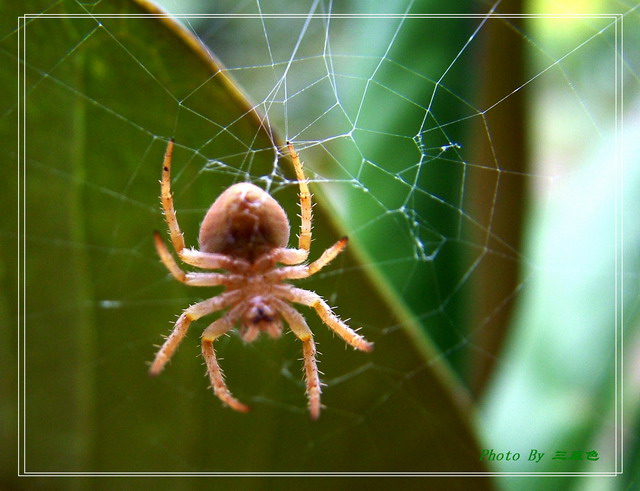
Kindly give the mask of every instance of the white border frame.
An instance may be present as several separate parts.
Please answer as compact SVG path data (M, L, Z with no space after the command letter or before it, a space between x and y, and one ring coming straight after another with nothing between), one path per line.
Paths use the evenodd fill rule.
M501 14L490 12L486 14L265 14L98 14L26 14L18 17L18 238L18 467L18 477L368 477L572 477L576 476L603 477L615 477L623 473L623 447L622 443L624 418L623 397L623 293L624 289L623 220L623 115L624 14ZM448 18L510 19L523 18L587 18L612 19L615 31L615 135L616 149L614 158L615 186L615 302L616 310L614 324L615 362L615 470L610 472L500 472L496 471L480 472L115 472L48 472L26 471L26 382L24 374L26 370L26 247L26 132L27 124L26 101L26 27L30 20L54 18L90 18L95 20L105 18L172 18L176 19L213 18L300 18L305 19L310 18Z

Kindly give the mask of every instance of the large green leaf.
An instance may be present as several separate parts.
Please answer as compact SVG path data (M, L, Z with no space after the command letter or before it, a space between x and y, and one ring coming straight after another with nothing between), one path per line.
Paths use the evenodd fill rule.
M149 378L146 365L175 316L190 303L212 294L211 290L187 288L171 279L156 257L151 236L153 229L165 230L158 202L160 165L167 138L176 137L173 184L179 217L189 245L195 245L198 223L212 199L241 175L260 184L274 169L275 143L232 80L185 30L165 17L122 17L105 15L156 12L150 5L119 0L89 6L84 2L30 2L25 12L62 15L29 17L17 32L14 25L2 25L2 84L10 92L15 89L17 41L21 35L20 68L24 75L21 105L3 104L2 140L15 142L16 119L20 110L23 123L20 148L5 149L5 161L13 161L24 150L18 187L13 166L2 193L14 205L21 190L21 237L17 240L14 213L2 221L3 272L2 307L15 330L18 309L24 309L19 332L12 331L2 349L3 362L16 366L16 340L20 335L21 471L29 473L84 472L317 472L482 471L477 444L470 428L465 393L438 358L402 303L383 282L355 242L334 266L334 272L302 282L303 286L330 297L338 312L377 344L373 355L349 351L309 310L303 310L318 338L326 387L322 402L327 406L318 422L311 421L306 409L299 345L291 334L276 342L266 338L245 346L236 335L220 340L217 345L231 390L254 409L248 416L223 408L208 388L196 342L207 321L197 323L172 362L159 378ZM348 234L330 214L318 188L315 211L314 258L341 235ZM295 181L288 160L281 160L271 189L293 220L297 212ZM25 293L18 305L12 280L20 274ZM11 257L19 244L25 250L20 270ZM2 19L14 19L22 13L3 6ZM15 414L11 399L3 397L3 414ZM6 481L13 481L14 464L1 470ZM436 480L434 484L451 490L457 483ZM2 393L17 393L11 378ZM48 487L66 488L68 483L53 480ZM484 479L475 488L490 487Z

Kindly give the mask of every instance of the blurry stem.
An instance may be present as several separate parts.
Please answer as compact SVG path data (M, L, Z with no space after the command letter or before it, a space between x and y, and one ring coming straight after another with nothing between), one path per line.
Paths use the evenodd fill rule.
M471 332L478 333L472 340L476 349L472 352L468 368L469 385L475 395L480 396L492 374L507 334L519 278L518 254L522 232L525 189L523 176L527 171L524 90L518 90L524 79L523 45L524 37L518 33L521 19L491 19L480 33L477 72L479 79L475 105L484 112L482 124L477 127L471 139L473 150L469 160L479 166L479 170L471 169L468 175L467 207L481 225L469 231L469 241L483 248L480 264L470 283L470 313L469 324ZM522 13L522 0L508 2L509 14ZM508 94L506 103L495 104Z
M72 282L77 296L75 300L79 307L74 313L75 321L69 325L77 329L75 339L77 339L75 366L76 370L74 383L76 387L77 400L70 406L75 412L77 430L73 433L78 437L74 450L74 457L78 469L94 469L96 457L95 434L96 423L95 419L96 347L96 326L91 298L94 298L90 277L89 259L85 248L76 248L71 255L67 272L67 281ZM73 130L69 165L73 178L70 183L69 192L63 199L68 210L70 241L74 244L88 244L85 228L85 221L82 191L85 187L85 166L90 165L87 161L86 136L87 123L86 118L86 101L82 98L76 98L74 106L70 108L73 120ZM86 60L84 52L76 54L75 63L76 76L75 87L82 89L85 80Z

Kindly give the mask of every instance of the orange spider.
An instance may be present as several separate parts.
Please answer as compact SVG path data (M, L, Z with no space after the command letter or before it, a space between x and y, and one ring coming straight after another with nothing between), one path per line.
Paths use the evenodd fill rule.
M236 399L226 386L212 343L239 323L239 332L244 341L252 343L262 331L275 338L282 334L282 318L303 344L304 365L310 413L313 419L319 418L321 386L316 363L316 351L313 335L304 318L290 303L297 303L314 308L323 322L355 349L371 352L373 345L350 328L335 315L327 303L316 293L295 287L282 281L309 277L319 271L345 249L348 240L345 236L329 248L314 262L304 264L308 257L311 243L312 209L311 196L299 157L291 144L287 143L300 188L301 226L298 249L287 248L291 228L283 208L266 192L251 183L238 183L225 190L215 201L206 214L199 231L199 250L187 248L176 218L170 186L170 172L174 141L169 140L164 157L161 185L161 202L175 252L184 263L203 269L222 270L227 272L185 272L177 264L158 232L154 233L156 249L164 265L178 281L194 286L226 286L224 293L187 307L179 317L172 332L159 350L150 368L150 375L158 375L171 358L185 335L191 322L204 316L228 308L226 313L207 327L201 337L203 354L214 393L223 403L240 412L247 412L250 408Z

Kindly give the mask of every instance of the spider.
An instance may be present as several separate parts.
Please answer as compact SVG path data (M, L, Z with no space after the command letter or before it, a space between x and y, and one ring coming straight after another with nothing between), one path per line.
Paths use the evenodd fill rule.
M161 184L161 201L172 244L178 257L186 264L203 269L223 270L227 272L185 272L180 268L158 232L154 233L155 246L162 262L176 280L191 286L225 286L225 292L186 308L179 317L173 330L159 350L150 368L150 375L158 375L173 355L186 333L191 322L209 314L226 309L226 313L207 327L201 337L201 348L214 394L226 405L237 411L248 412L250 408L236 399L227 388L213 345L214 341L238 325L240 336L246 342L253 342L262 331L274 338L281 336L283 319L302 343L308 403L312 419L319 418L321 388L316 361L316 350L313 335L304 318L290 303L312 307L324 323L355 349L367 352L373 350L373 345L338 318L324 300L314 292L298 288L283 281L309 277L322 269L346 248L348 238L344 237L321 254L320 258L306 265L311 243L312 213L311 195L301 162L292 144L287 142L288 151L294 165L300 191L301 225L298 248L287 248L291 228L284 210L275 199L259 187L247 182L232 185L217 198L206 213L199 231L199 250L187 248L176 217L170 185L170 173L174 144L172 138L168 143L164 156Z

